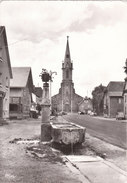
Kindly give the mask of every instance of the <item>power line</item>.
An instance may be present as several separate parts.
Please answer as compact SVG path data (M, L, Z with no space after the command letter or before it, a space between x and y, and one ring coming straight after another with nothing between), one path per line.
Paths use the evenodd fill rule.
M2 48L7 47L9 47L16 44L25 40L29 40L27 39L22 39L24 40L19 40L9 44L5 46L2 46Z

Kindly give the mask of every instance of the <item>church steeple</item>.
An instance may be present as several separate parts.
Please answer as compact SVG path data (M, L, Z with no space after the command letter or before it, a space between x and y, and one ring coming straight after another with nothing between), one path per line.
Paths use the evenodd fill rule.
M71 61L70 51L69 46L69 36L67 36L67 41L66 45L65 56L64 60L62 64L63 76L63 81L70 82L71 81L72 83L72 77L73 63Z
M67 36L67 40L66 47L64 60L62 66L62 68L67 68L67 67L73 69L72 66L73 68L73 65L71 61L71 58L69 46L69 36Z
M71 61L70 51L69 46L69 36L67 36L67 41L65 55L64 62L69 61Z

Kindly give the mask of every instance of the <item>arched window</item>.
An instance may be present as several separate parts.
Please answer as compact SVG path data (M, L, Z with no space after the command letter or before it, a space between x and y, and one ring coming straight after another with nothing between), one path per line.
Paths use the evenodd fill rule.
M69 71L67 69L66 74L66 78L69 78Z

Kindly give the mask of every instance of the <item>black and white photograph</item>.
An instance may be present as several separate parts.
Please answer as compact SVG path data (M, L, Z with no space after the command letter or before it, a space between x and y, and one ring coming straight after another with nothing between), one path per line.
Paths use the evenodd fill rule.
M25 0L0 0L0 183L127 183L127 2L118 0L109 1L91 0Z

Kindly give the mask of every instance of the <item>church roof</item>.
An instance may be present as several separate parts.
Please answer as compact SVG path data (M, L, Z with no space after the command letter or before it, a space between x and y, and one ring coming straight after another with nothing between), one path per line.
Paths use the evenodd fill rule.
M69 46L69 36L67 36L67 41L66 48L64 61L69 60L71 61L70 51Z

